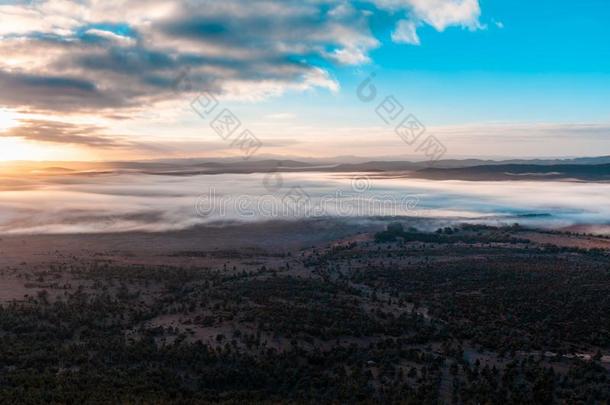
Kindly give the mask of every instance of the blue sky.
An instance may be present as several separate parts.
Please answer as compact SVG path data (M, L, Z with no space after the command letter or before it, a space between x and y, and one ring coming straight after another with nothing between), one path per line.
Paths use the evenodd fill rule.
M453 27L440 34L430 27L422 27L420 34L422 44L418 46L394 44L389 41L371 54L385 76L388 87L395 86L406 94L413 93L425 101L425 110L434 109L434 99L437 107L459 104L462 111L457 115L445 110L451 121L485 120L604 121L609 119L610 66L610 2L599 0L584 1L576 3L564 0L514 1L481 1L482 20L487 26L486 30L470 31Z
M486 25L485 29L473 31L451 26L442 33L427 25L417 30L422 42L419 46L393 43L390 39L392 25L379 26L375 31L383 45L371 52L372 63L366 66L333 70L345 93L351 93L363 76L376 71L378 86L401 97L437 123L509 120L570 122L579 120L606 122L610 116L610 3L602 0L589 0L578 3L564 0L518 1L488 1L480 1L482 11L481 22Z
M439 137L446 146L448 157L568 156L610 154L610 2L599 0L571 1L475 0L305 0L301 1L189 0L139 2L134 0L85 1L42 0L34 2L0 2L0 50L5 57L0 65L0 146L10 151L0 158L92 159L209 156L232 156L237 152L188 106L201 92L212 94L264 143L261 155L331 156L342 155L415 157L414 152L375 113L375 107L387 96L393 96L426 127L426 133ZM356 97L357 86L373 72L380 99L365 104ZM187 71L192 87L178 93L172 84Z
M497 1L482 0L481 5L481 22L488 26L486 30L470 31L453 27L440 34L427 25L418 30L424 46L412 47L384 42L384 46L372 52L372 56L379 64L390 69L447 72L472 71L526 73L608 73L610 69L610 29L608 22L610 15L610 4L603 0L586 0L579 2L560 0L525 1L521 0ZM502 24L504 28L499 30L494 21Z
M610 153L610 132L587 134L562 130L561 125L588 124L606 125L610 120L610 23L610 3L602 1L585 1L576 5L571 1L481 1L481 22L485 27L476 31L450 26L440 33L429 25L418 28L421 45L397 44L391 41L392 25L380 21L373 31L383 44L370 53L371 64L332 70L341 86L340 93L291 94L268 102L264 109L288 111L333 127L339 122L364 126L379 124L369 105L363 105L354 96L357 85L371 72L377 73L375 83L384 95L394 95L429 126L461 126L490 124L507 128L508 133L515 124L518 130L529 125L556 125L558 149L550 148L547 139L540 140L532 133L531 142L522 142L510 152L537 144L527 156L546 155L549 148L551 156L571 155L582 149L584 154ZM492 148L482 154L503 156L501 141L498 148Z

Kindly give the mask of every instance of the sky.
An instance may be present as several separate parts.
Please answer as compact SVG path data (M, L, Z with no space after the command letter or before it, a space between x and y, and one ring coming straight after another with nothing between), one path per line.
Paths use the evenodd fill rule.
M424 158L432 139L437 143L436 151L444 157L562 157L610 155L610 3L605 0L566 1L484 0L288 0L158 1L116 0L66 1L60 0L0 1L0 160L120 160L211 157L261 158L271 156L317 157L352 156Z

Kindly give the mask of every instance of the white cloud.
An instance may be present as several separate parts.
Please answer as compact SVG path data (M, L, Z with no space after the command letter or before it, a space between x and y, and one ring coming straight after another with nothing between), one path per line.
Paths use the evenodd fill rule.
M339 91L340 87L339 83L334 79L330 75L326 70L315 67L308 71L298 80L228 80L223 85L221 98L225 100L260 101L272 97L276 97L281 95L288 91L309 91L316 88L329 90L333 93Z
M417 27L424 24L430 25L440 32L451 26L457 26L472 30L483 29L484 27L479 21L481 12L478 0L370 0L381 9L389 10L394 13L403 13L410 18L400 20L397 24L396 28L392 36L393 41L399 43L405 43L419 45L419 38L416 31Z
M276 96L289 91L306 91L316 88L338 91L339 83L330 76L328 64L359 65L371 62L370 52L382 44L371 32L370 23L376 14L390 14L391 24L397 23L391 39L397 43L420 44L416 28L427 24L440 31L451 25L477 30L480 12L478 0L366 0L359 2L335 0L179 0L169 2L161 0L84 0L80 1L46 0L24 5L0 6L0 86L5 90L0 95L0 105L29 111L96 112L110 115L117 111L158 104L178 97L174 84L181 72L189 69L193 91L207 90L220 96L256 99Z
M265 119L274 120L292 120L296 118L296 114L292 113L275 113L273 114L269 114L264 116Z
M399 43L405 43L415 45L420 45L420 40L416 31L416 26L414 22L409 20L402 20L397 23L396 28L391 37L394 42Z
M464 27L475 30L481 27L479 20L481 11L477 0L405 0L413 9L412 11L415 17L434 27L437 31L442 31L449 26L455 25Z
M132 38L125 36L119 35L115 33L109 31L98 29L87 29L86 34L95 36L119 43L121 45L135 45L136 41Z

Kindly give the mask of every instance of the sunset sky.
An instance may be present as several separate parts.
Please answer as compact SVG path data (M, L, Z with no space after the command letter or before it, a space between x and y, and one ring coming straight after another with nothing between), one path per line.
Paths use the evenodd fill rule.
M390 95L445 145L448 157L483 157L588 156L610 154L610 3L606 0L532 0L384 0L350 1L329 0L275 1L230 0L216 1L60 0L0 1L0 160L115 160L237 156L239 151L209 126L217 113L226 108L242 123L237 133L247 129L263 143L256 155L329 157L342 155L414 157L418 156L375 111L380 102ZM202 95L215 98L219 107L204 119L190 107L193 100ZM373 73L377 98L369 103L361 100L356 89Z

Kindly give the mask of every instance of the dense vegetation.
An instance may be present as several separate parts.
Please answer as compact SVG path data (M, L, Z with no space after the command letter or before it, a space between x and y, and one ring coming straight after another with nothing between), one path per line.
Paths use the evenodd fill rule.
M34 292L22 300L5 303L0 309L0 396L5 403L151 402L158 403L235 402L396 403L606 403L610 398L609 364L601 359L610 352L610 269L608 252L558 248L534 244L519 236L518 226L500 229L478 226L444 228L429 234L393 225L372 240L340 243L324 249L308 249L285 256L272 255L234 259L233 252L227 252L223 266L209 269L204 251L187 253L201 260L201 266L184 267L123 265L111 261L65 262L18 275ZM270 266L265 257L280 261L281 265Z

